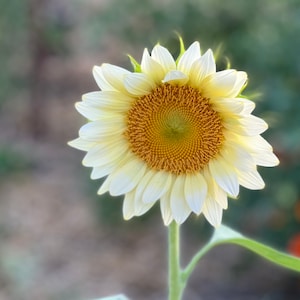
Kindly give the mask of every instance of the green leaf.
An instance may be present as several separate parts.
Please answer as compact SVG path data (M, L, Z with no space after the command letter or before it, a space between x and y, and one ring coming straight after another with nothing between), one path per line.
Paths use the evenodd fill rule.
M182 284L186 284L187 281L197 264L204 255L214 247L218 245L225 244L235 244L243 247L251 251L276 264L281 266L295 271L300 272L300 258L295 257L282 252L276 250L272 248L261 243L255 241L244 236L238 232L233 230L225 225L221 225L220 227L215 229L214 233L210 241L202 248L197 252L189 263L182 271L181 278Z
M96 300L129 300L129 298L125 297L125 296L121 294L119 295L111 296L103 298L93 299Z
M236 244L245 248L255 253L276 264L295 271L300 272L300 259L296 257L287 254L276 250L272 248L261 243L255 241L246 237L239 233L223 225L216 229L209 243L210 249L216 245L225 244Z
M128 56L133 67L134 71L135 72L136 72L140 73L141 71L141 66L132 56L128 54L127 56Z
M185 46L182 38L180 34L176 32L175 32L178 37L180 46L180 52L176 60L176 65L183 54L184 54L185 50Z

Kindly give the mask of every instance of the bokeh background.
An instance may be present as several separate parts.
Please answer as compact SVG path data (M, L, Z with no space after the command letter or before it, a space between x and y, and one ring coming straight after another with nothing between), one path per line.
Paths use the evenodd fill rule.
M132 299L166 299L166 233L157 207L144 217L124 223L121 213L122 198L99 197L95 195L100 181L92 182L89 178L89 170L79 165L84 154L67 146L66 142L76 137L79 127L85 122L74 109L74 102L79 101L82 94L97 89L91 73L93 65L107 62L131 68L126 53L140 60L144 47L152 48L158 41L177 56L179 47L176 31L182 35L187 45L198 39L204 52L209 47L218 53L218 69L225 68L229 59L233 68L247 71L250 79L246 92L257 102L255 114L266 119L271 128L263 135L270 141L281 162L280 167L259 169L267 183L263 191L249 191L242 189L238 200L231 200L229 210L224 213L224 223L258 240L285 251L300 255L300 30L300 0L186 0L118 0L0 0L0 300L78 300L91 299L124 292ZM277 267L236 246L224 246L213 250L202 260L191 279L185 296L185 300L260 299L300 299L300 275ZM210 236L211 230L202 217L191 217L182 228L183 238L184 263Z

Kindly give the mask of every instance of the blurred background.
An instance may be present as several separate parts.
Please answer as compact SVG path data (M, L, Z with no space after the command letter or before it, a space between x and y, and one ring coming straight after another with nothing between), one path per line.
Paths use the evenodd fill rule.
M228 211L224 212L224 223L256 239L277 248L300 256L300 39L300 0L227 0L152 0L22 0L0 0L0 300L78 300L91 299L124 292L132 299L166 299L166 232L157 207L144 217L125 222L121 214L122 198L98 197L96 191L101 182L89 180L90 170L80 165L84 153L67 147L66 142L77 137L79 127L85 122L74 109L74 103L80 100L82 94L97 89L91 71L93 65L107 62L131 68L126 54L129 53L140 61L144 47L152 48L158 41L169 48L174 55L178 55L179 45L174 30L182 35L187 45L199 39L203 52L210 47L219 54L218 69L225 68L229 58L232 68L246 71L250 78L246 93L258 103L254 113L269 122L270 128L264 135L272 145L281 162L280 167L259 169L267 185L263 191L241 190L239 200L231 200ZM201 262L191 279L185 296L186 300L259 299L300 299L300 275L274 266L250 253L234 246L225 246L212 250ZM183 227L183 264L210 237L211 230L202 217L191 216Z

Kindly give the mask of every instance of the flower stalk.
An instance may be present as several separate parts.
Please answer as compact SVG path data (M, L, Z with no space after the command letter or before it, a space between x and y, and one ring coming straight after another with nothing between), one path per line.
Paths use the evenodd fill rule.
M183 269L181 268L180 259L180 225L173 221L168 228L168 243L169 251L168 255L169 263L169 296L168 300L181 300L186 285L188 280L195 268L197 264L204 254L208 252L214 245L211 243L207 244L197 252L188 265Z
M181 276L180 257L180 227L177 223L173 221L168 227L168 235L169 243L168 242L169 251L169 300L181 300L182 295L184 287L181 280Z

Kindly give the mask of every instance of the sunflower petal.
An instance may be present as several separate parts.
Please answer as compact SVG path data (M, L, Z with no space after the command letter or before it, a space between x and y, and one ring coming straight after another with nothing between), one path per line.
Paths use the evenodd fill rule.
M79 137L79 138L73 140L68 142L68 145L79 150L85 151L89 151L95 144L95 142L91 141L87 141Z
M93 168L91 173L90 178L94 180L94 179L98 179L108 175L116 168L116 163L114 162L110 162L112 163L109 163L99 166Z
M245 84L247 80L247 73L242 71L237 71L236 74L236 80L233 88L227 97L234 97L238 96L241 90Z
M204 178L200 173L190 175L186 175L184 190L185 197L190 208L194 213L199 214L200 214L205 199L207 195L207 184Z
M170 53L166 48L159 45L156 45L153 49L151 55L153 59L161 65L165 73L166 73L171 70L175 70L176 68L176 64L174 60L174 59Z
M155 84L153 80L147 75L142 73L134 73L124 77L124 84L126 88L127 91L131 94L135 96L143 96L148 94L155 88Z
M165 73L163 67L156 61L151 57L147 49L145 49L143 55L141 64L142 72L143 72L149 76L156 84L160 84L165 75Z
M102 195L109 191L109 186L111 181L111 177L109 176L108 176L101 185L97 192L98 195Z
M216 71L216 66L213 55L212 51L209 49L202 57L195 61L191 67L190 72L190 81L192 86L197 88L201 88L201 84L204 79L208 76L215 73Z
M275 154L273 152L269 151L270 152L265 152L261 153L257 152L252 154L253 157L256 164L260 166L269 167L273 167L278 165L279 164L279 160Z
M126 92L126 90L124 86L124 80L125 76L130 74L132 73L123 68L113 65L106 63L102 65L102 73L105 79L115 90L120 91Z
M99 91L97 92L93 92L87 93L82 96L82 100L85 104L97 109L110 110L117 111L126 112L134 100L134 98L117 91Z
M186 75L180 71L174 70L168 72L162 81L163 83L167 83L174 84L183 85L188 82L188 78L187 75Z
M268 124L262 119L258 117L251 115L248 116L243 118L240 118L239 120L240 124L244 127L245 132L250 136L258 135L262 133L268 129Z
M187 75L189 75L191 67L194 62L201 57L200 46L199 42L194 42L183 54L180 58L177 65L177 69Z
M241 88L244 84L247 78L244 72L239 72L235 70L225 70L214 73L205 81L203 88L203 95L208 98L219 97L225 97L230 98L236 96L237 90L239 92Z
M214 200L210 198L209 198L205 201L203 209L203 213L205 217L210 224L215 227L219 227L221 225L223 210L219 204Z
M181 176L177 176L172 187L170 203L172 214L174 219L178 224L182 224L187 218L191 212L191 210L185 200L184 189L185 178L182 174Z
M140 182L140 186L143 186L142 201L146 203L150 203L154 202L160 198L169 190L171 183L171 177L168 173L161 171L159 172L155 171L150 172L148 174L151 174L148 181L148 178L146 178L147 174L146 173L145 179L147 180L147 185L143 185Z
M134 191L133 191L126 193L123 202L123 216L125 220L128 220L132 218L135 214L135 205L134 198L135 196Z
M102 69L100 66L94 66L93 69L93 75L96 82L100 89L104 91L112 91L116 89L110 84L108 82L105 78L103 74Z
M134 189L144 174L146 170L146 165L142 162L141 162L136 159L128 160L124 165L119 167L117 170L110 174L111 178L112 177L109 189L111 195L116 196L124 194L129 192Z
M209 163L209 169L214 179L220 187L230 195L234 197L238 196L239 190L239 186L235 168L234 168L228 163L222 159L212 159Z
M263 189L265 186L265 184L259 173L254 169L252 171L244 172L238 171L238 175L239 183L243 186L247 188L252 190L256 190Z
M164 226L168 226L173 220L172 209L171 211L170 201L171 195L170 197L170 192L161 197L160 202L160 208L164 224L166 225Z
M106 164L114 161L117 162L122 158L128 149L127 145L119 140L112 140L109 142L104 143L106 144L98 144L91 148L87 153L84 158L82 162L83 165L89 167L94 167Z
M154 202L150 203L147 203L143 202L141 198L137 197L135 197L135 216L140 216L147 212L154 204Z
M121 136L120 135L124 130L124 122L121 121L122 118L116 116L112 114L113 115L106 118L103 117L101 121L97 120L97 121L90 122L82 126L79 131L79 136L85 140L100 143L102 143L103 136L107 138L107 140L112 140L115 135Z
M244 108L242 112L243 115L248 115L252 113L255 108L255 103L253 101L243 98L235 98L236 102L237 100L238 102L243 104Z

